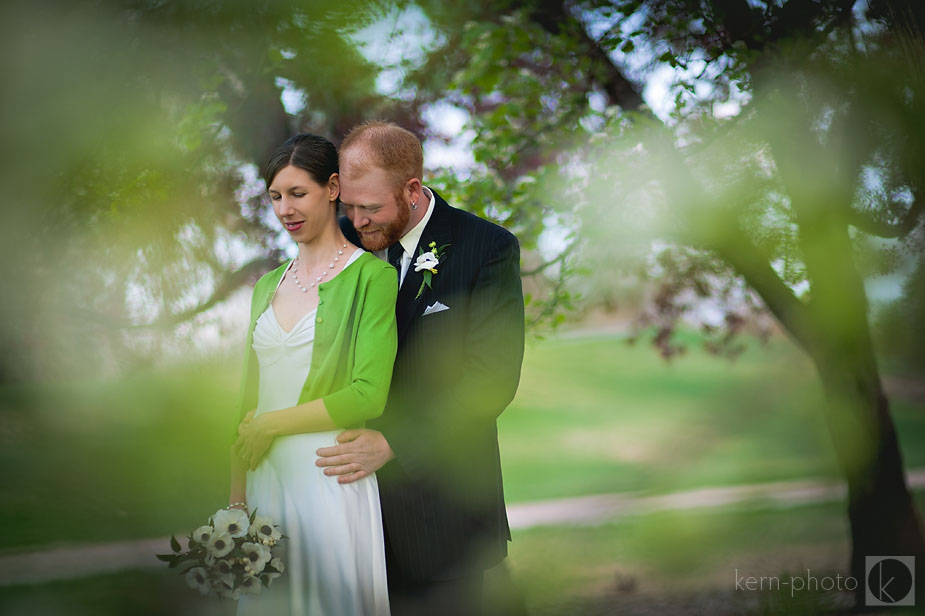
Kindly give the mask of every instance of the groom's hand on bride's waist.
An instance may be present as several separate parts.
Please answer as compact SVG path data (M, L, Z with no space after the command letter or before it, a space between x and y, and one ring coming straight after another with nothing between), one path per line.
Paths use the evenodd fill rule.
M394 453L382 433L369 429L350 429L337 436L338 445L315 450L319 457L316 461L316 465L324 468L324 474L331 476L336 476L339 483L343 484L353 482L368 476L378 470L394 457Z

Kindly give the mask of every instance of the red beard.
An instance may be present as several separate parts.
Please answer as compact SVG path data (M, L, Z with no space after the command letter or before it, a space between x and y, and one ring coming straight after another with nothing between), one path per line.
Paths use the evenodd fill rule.
M410 207L402 200L398 198L398 216L392 221L384 225L367 224L366 226L357 229L363 247L371 251L377 251L386 249L400 240L410 219Z

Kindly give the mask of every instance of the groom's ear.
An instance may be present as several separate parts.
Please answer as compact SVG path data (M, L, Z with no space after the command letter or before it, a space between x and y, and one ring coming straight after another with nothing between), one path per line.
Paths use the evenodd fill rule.
M405 195L409 203L416 203L420 204L423 198L423 186L421 180L418 178L412 178L407 181L405 187Z

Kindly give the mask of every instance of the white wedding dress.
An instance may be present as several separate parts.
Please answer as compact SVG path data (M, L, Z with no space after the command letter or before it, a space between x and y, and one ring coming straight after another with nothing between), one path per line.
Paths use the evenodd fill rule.
M246 495L249 509L272 518L288 538L283 541L285 572L257 595L243 595L238 599L237 616L388 616L389 610L383 536L377 479L375 474L344 486L315 465L317 448L336 445L336 437L342 430L277 437L256 470L246 472ZM310 367L314 337L315 311L308 313L287 333L278 323L271 304L254 325L253 344L260 368L257 415L296 405ZM359 248L350 258L350 263L364 252Z

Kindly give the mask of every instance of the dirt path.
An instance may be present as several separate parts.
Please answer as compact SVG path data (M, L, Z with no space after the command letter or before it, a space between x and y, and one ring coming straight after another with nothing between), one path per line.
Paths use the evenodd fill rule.
M716 508L734 505L745 505L760 508L785 508L807 504L844 500L846 490L842 482L803 480L735 486L704 488L659 495L632 493L596 495L509 505L508 512L511 527L515 530L548 525L592 525L615 521L624 517L661 511ZM169 537L71 546L24 552L0 557L0 586L43 583L49 581L71 579L129 569L158 568L166 566L153 556L157 553L170 553ZM909 487L917 490L925 488L925 469L915 469L908 472Z

